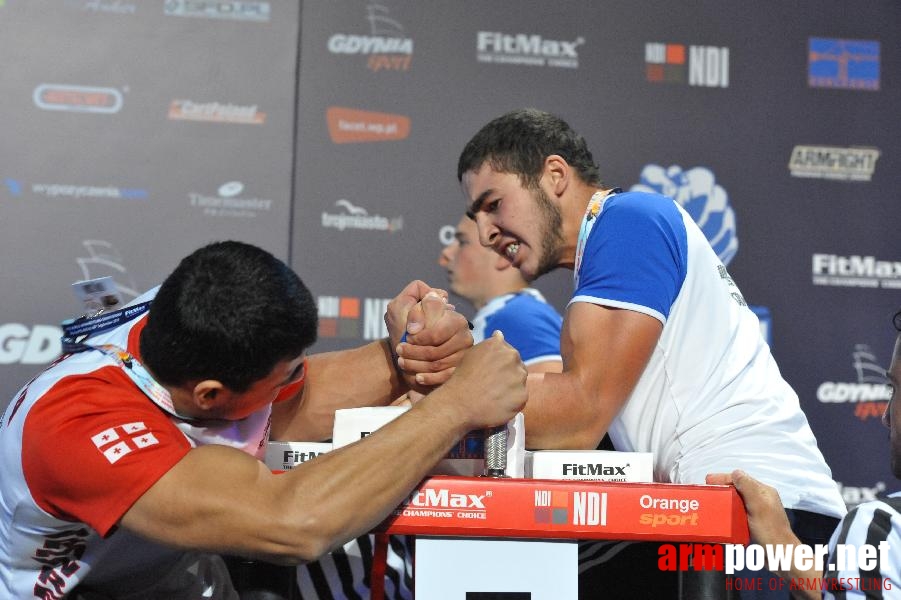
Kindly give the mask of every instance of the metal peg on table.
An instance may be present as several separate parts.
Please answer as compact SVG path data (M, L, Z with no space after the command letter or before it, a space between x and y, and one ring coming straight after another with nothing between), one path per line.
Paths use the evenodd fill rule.
M508 434L506 424L490 428L485 430L484 448L485 452L485 468L483 476L488 477L507 477L506 473L507 451L507 442Z

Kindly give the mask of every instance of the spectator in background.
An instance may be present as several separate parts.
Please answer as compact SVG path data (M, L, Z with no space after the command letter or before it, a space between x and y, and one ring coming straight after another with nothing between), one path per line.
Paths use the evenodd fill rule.
M530 287L518 269L514 268L508 259L481 245L478 239L478 229L472 220L464 216L457 225L454 240L440 252L438 263L447 271L450 291L468 301L477 311L472 318L473 328L472 335L476 343L498 330L502 330L506 341L518 350L529 372L562 372L562 362L559 347L562 317L544 298L538 290Z

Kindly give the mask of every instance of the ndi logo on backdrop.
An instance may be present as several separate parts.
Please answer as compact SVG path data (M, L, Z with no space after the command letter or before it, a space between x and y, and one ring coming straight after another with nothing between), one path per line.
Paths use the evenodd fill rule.
M658 83L673 83L686 84L692 86L728 88L729 84L729 47L689 45L668 43L648 42L645 46L646 77L649 82Z
M381 298L363 298L351 296L318 296L317 303L319 319L318 328L319 336L325 338L355 339L374 340L387 337L388 333L384 320L384 314L391 299Z

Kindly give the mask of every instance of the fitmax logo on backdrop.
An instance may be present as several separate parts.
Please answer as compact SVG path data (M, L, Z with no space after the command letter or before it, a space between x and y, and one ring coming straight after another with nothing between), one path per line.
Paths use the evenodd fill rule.
M729 47L690 45L671 43L649 42L645 45L645 69L647 81L655 83L668 83L687 84L692 86L729 88Z
M810 37L808 43L808 87L815 88L845 89L864 91L878 91L880 87L880 42L873 40L858 40Z
M392 71L406 71L410 69L413 53L413 39L407 36L401 23L390 17L388 8L380 4L371 2L366 4L366 19L369 24L369 35L342 33L336 33L330 36L327 43L327 49L331 54L357 56L365 56L367 68L376 72L385 70Z
M812 254L812 283L819 286L901 289L901 261L887 260L880 260L873 256L852 255L848 256L823 253Z
M554 67L575 69L579 67L579 59L578 48L585 43L585 38L580 36L571 41L548 39L536 34L517 33L511 34L494 31L479 31L476 35L477 61L481 63L488 63L546 67Z

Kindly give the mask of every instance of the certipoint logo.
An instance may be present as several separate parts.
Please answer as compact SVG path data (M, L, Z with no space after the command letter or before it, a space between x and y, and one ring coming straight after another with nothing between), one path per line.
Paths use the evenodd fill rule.
M648 82L688 84L692 86L729 88L729 47L689 45L668 43L648 42L645 46L646 77Z
M319 336L325 338L355 339L374 340L387 337L388 333L384 320L384 314L391 299L330 296L319 296L317 302L319 319L318 328Z
M410 118L403 115L377 112L332 106L327 109L326 116L329 133L332 141L337 144L395 141L405 139L409 136L410 128Z
M878 91L880 87L880 45L879 41L824 38L809 38L808 55L808 86L814 88L826 88L871 91Z
M119 113L123 104L123 94L115 88L44 83L37 86L33 92L33 102L39 108L44 110L109 114Z
M168 119L173 120L203 121L208 122L259 125L265 123L266 113L260 112L257 105L238 105L230 103L210 102L195 102L191 100L177 99L171 101L168 113Z
M410 69L413 52L413 40L406 35L400 22L390 17L387 7L370 2L367 6L367 17L370 27L370 35L335 33L328 39L327 46L329 53L341 55L360 55L366 57L367 68L376 72L384 70L391 71L406 71Z

